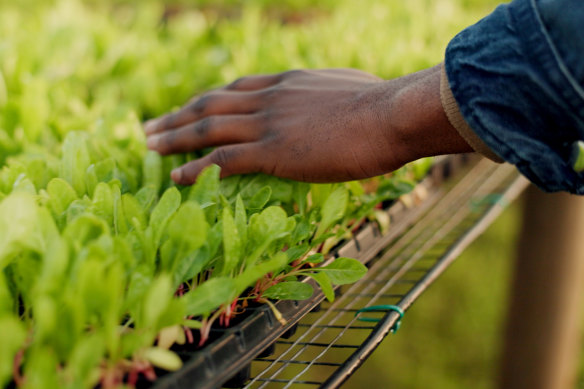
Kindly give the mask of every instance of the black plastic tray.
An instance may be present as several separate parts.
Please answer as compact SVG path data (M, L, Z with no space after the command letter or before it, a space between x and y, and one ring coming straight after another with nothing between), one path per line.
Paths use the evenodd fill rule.
M286 322L283 326L275 317L271 309L266 305L248 308L242 321L230 328L212 328L208 344L199 350L194 344L179 351L179 356L184 360L184 365L178 372L164 373L154 382L141 382L139 388L168 389L205 389L225 387L242 387L249 379L251 360L259 356L268 356L275 341L293 333L299 320L312 310L317 310L324 297L317 285L310 279L303 280L313 285L315 292L310 299L301 301L278 301L274 303ZM400 224L392 225L388 233L382 236L375 223L366 223L355 233L354 238L339 245L331 254L331 258L341 256L355 257L365 264L406 228L410 226L408 218L415 220L415 207L409 209L399 202L395 202L386 209L394 223L398 219ZM422 192L435 191L443 180L465 163L469 156L461 155L438 159L426 178L416 188L423 188Z

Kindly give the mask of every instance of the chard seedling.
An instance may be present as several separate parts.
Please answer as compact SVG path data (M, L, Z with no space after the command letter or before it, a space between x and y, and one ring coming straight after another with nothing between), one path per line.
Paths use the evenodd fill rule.
M180 368L180 360L172 352L175 344L204 345L213 324L229 326L251 301L267 303L282 322L276 300L310 298L314 292L304 278L312 277L329 300L334 298L334 286L358 280L366 271L360 263L343 257L329 263L328 251L365 221L373 218L379 204L409 192L429 167L431 160L420 161L389 176L342 184L306 184L255 173L221 179L219 166L205 169L192 187L177 187L170 178L171 170L210 151L166 157L147 151L141 122L182 104L195 92L203 91L245 71L280 71L287 63L310 65L306 58L321 58L321 48L312 48L305 33L267 18L267 27L298 45L282 63L261 55L281 49L281 40L263 39L246 58L229 54L229 46L243 36L256 13L243 12L241 18L215 22L199 11L171 18L161 28L159 8L153 3L113 13L111 0L96 9L78 0L66 4L33 0L33 7L15 2L0 12L0 33L3 37L0 72L0 385L30 388L108 388L131 387L141 378L155 380L154 367L170 370ZM323 46L343 55L334 61L344 66L371 67L370 60L361 59L362 44L386 46L387 41L369 40L354 47L336 37ZM345 0L331 16L341 30L360 8ZM397 72L382 61L372 70L388 75ZM399 57L407 61L408 55L401 50Z

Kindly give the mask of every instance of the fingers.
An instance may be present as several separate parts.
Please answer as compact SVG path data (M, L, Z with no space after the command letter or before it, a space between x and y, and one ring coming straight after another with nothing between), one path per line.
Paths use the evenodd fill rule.
M171 172L171 177L177 184L184 185L190 185L194 183L197 177L205 167L215 164L221 166L221 176L224 177L236 174L241 174L258 172L262 170L261 159L257 157L261 151L256 143L245 143L247 144L230 145L217 148L209 154L199 159L191 161Z
M175 153L182 153L213 146L219 146L227 144L250 142L256 140L259 133L259 117L253 115L225 115L209 116L195 122L179 128L162 132L148 137L147 145L149 149L154 150L163 155Z
M144 129L147 135L151 135L184 126L208 116L224 114L237 114L252 113L257 110L262 100L260 94L255 92L240 92L221 90L217 90L193 99L179 110L148 121L144 124Z
M230 84L225 87L226 90L247 91L253 91L267 88L272 86L276 84L281 80L282 76L281 74L273 74L271 75L258 75L243 77L236 80Z

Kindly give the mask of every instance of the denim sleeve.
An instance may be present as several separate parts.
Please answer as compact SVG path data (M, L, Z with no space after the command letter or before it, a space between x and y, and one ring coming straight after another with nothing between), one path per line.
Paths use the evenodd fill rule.
M577 142L584 139L584 0L515 0L500 6L490 15L458 34L448 45L445 57L445 68L450 88L464 118L475 133L495 154L518 168L521 173L542 189L548 191L565 191L584 195L584 172L577 172L573 167Z

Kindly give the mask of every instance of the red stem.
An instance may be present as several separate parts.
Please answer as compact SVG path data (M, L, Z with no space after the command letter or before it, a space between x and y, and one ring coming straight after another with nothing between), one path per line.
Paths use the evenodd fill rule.
M20 349L15 355L13 363L13 379L17 387L21 387L24 383L25 379L24 378L21 374L20 367L22 363L24 356L24 349Z

